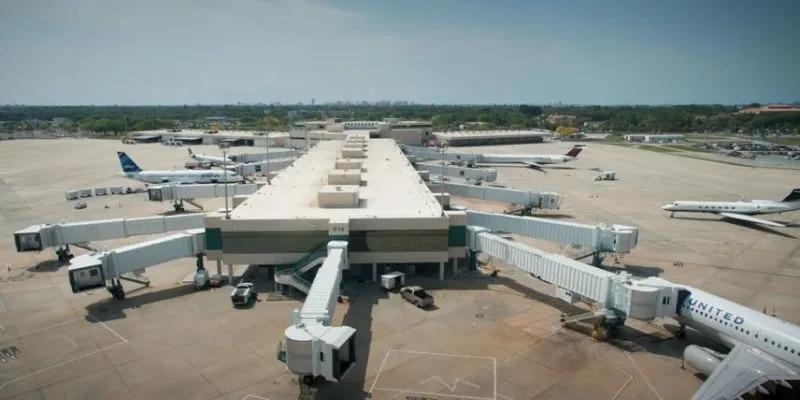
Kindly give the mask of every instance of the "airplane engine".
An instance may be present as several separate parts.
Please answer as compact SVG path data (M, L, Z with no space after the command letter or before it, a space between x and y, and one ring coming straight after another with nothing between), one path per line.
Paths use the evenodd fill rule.
M725 355L704 347L693 345L688 345L684 351L684 363L690 366L700 373L707 377L711 375L724 359Z

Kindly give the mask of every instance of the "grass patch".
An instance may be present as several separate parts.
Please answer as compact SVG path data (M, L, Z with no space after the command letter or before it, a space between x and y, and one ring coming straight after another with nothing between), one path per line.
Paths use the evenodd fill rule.
M672 145L668 144L661 146L668 148L681 151L697 152L704 153L709 153L712 151L704 149L691 146L681 145Z
M654 152L663 153L679 153L683 151L673 148L663 146L655 145L643 145L639 146L640 149Z
M757 140L762 140L770 143L783 145L794 146L800 146L800 136L792 136L788 137L768 137L756 139Z

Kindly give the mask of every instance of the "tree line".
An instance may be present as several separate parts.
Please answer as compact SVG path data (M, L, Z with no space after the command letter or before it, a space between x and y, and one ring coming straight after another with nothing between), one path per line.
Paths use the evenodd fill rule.
M386 117L431 121L436 131L461 130L524 129L537 128L554 130L566 125L588 132L639 133L679 132L683 133L700 132L757 134L769 133L800 134L800 112L740 113L741 107L721 105L643 106L548 106L526 105L338 105L205 105L157 106L0 106L0 130L48 129L55 126L68 131L78 130L116 134L142 130L188 128L208 128L221 119L230 121L229 129L252 130L287 130L295 121L331 118L342 118L346 120L381 120ZM56 123L52 119L67 119Z

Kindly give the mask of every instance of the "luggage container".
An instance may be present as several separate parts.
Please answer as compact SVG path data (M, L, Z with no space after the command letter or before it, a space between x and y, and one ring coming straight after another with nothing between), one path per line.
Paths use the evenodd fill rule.
M76 190L72 190L74 191L67 191L65 194L66 200L75 200L79 198L80 192Z

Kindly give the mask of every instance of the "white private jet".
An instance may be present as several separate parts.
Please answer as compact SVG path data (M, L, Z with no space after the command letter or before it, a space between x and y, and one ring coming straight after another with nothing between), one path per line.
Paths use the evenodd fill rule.
M762 385L770 381L791 388L787 381L800 379L800 327L785 321L690 286L678 285L659 278L646 278L641 283L654 286L678 286L677 319L681 329L675 334L679 337L685 337L685 327L688 326L724 344L730 351L725 355L704 347L690 345L684 349L683 364L688 365L707 377L704 383L693 396L691 400L704 400L741 399L744 394L756 390L763 393L769 393Z
M796 210L800 210L800 189L794 189L791 193L781 201L759 200L753 200L730 202L708 201L676 201L670 204L663 206L662 210L671 212L670 218L677 212L712 213L728 218L776 227L784 227L787 225L772 221L755 217L752 215L771 214L782 213Z
M222 166L228 164L236 164L233 160L229 158L208 155L202 154L196 154L188 147L188 152L191 158L197 160L201 165L208 166Z
M131 179L150 184L173 183L186 184L225 183L238 183L246 181L243 177L232 171L224 170L155 170L147 171L143 170L124 152L117 151L117 154L123 171L121 176Z

